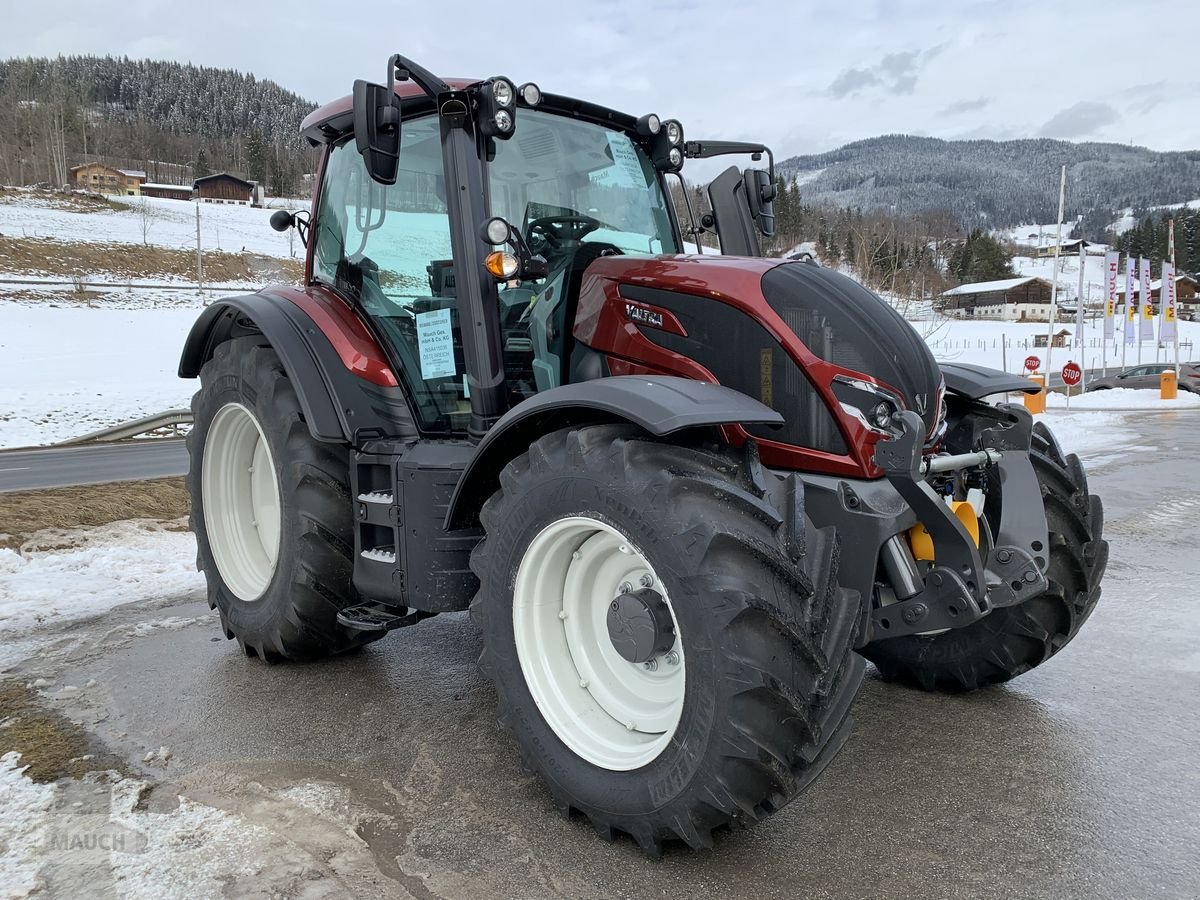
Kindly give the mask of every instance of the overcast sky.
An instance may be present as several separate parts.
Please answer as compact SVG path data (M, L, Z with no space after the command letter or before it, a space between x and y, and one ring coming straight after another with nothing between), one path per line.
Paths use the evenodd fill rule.
M169 59L254 72L320 103L347 93L354 77L383 80L388 53L400 51L442 75L507 75L519 82L532 79L548 91L583 97L634 113L653 111L681 119L690 138L755 139L771 144L779 157L829 150L849 141L883 133L904 132L947 138L1050 137L1140 144L1159 150L1200 149L1200 69L1195 60L1200 4L1193 0L1065 3L1054 0L894 0L887 2L776 0L549 0L540 3L412 2L202 0L183 3L125 0L118 3L0 0L0 57L81 53Z

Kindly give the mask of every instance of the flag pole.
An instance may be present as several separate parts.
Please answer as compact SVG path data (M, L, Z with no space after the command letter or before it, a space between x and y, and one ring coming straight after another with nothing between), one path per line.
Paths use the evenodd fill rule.
M1049 386L1054 335L1054 328L1056 321L1056 311L1058 280L1058 270L1061 248L1061 238L1064 213L1066 168L1063 164L1061 171L1060 188L1052 285L1052 291L1050 303L1046 369L1046 385Z
M1168 245L1172 279L1175 278L1176 269L1174 233L1174 219L1170 218L1168 225ZM1173 339L1174 363L1176 378L1178 380L1180 373L1179 346L1179 325L1175 324ZM1164 282L1160 287L1160 308L1165 307L1166 287ZM1177 302L1176 304L1176 323L1178 319Z

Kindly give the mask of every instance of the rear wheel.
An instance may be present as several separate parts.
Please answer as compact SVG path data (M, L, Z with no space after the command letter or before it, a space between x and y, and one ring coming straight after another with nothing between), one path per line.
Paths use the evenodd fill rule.
M1103 511L1100 499L1088 493L1087 478L1078 456L1063 453L1049 429L1040 422L1035 425L1030 458L1041 487L1050 540L1047 591L1015 606L996 609L970 626L933 635L917 635L880 641L867 646L863 651L885 678L910 682L926 690L968 690L1006 681L1045 662L1073 639L1100 599L1100 581L1107 563L1108 545L1102 538Z
M502 472L501 490L486 503L481 516L487 536L474 553L471 564L482 583L471 612L484 634L483 668L497 685L500 723L517 741L525 764L544 779L561 811L585 813L601 836L630 833L644 850L656 854L667 838L709 847L714 827L752 822L782 807L809 783L841 746L849 730L848 710L862 679L862 664L852 650L859 617L859 598L838 587L836 538L831 528L818 531L805 518L801 501L784 516L764 491L755 455L658 443L623 425L559 431L540 439Z
M346 449L314 441L302 418L298 399L276 353L253 336L221 343L200 373L201 387L193 399L194 426L187 440L191 461L187 482L191 500L191 527L197 538L197 565L207 577L209 606L218 610L226 638L236 638L246 653L272 662L282 659L311 659L351 649L380 636L347 630L336 622L338 610L357 601L352 585L353 525Z

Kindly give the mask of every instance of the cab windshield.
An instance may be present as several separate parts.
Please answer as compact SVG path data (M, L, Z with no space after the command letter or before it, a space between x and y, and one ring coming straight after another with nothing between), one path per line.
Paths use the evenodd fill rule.
M565 241L609 244L623 253L659 254L679 252L660 183L649 157L627 134L590 123L536 110L519 110L513 138L495 142L495 156L488 168L493 215L501 216L522 230L535 252L553 251Z

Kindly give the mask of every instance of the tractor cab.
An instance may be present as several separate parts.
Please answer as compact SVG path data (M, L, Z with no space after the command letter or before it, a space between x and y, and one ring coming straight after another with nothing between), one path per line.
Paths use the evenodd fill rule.
M481 435L503 412L539 392L589 377L596 370L577 354L571 326L588 265L605 256L678 254L686 249L682 235L698 236L706 227L693 219L682 226L668 197L666 176L679 176L685 155L714 155L702 144L685 144L682 125L649 114L638 118L584 102L542 93L535 84L515 85L506 78L445 82L411 62L393 56L387 86L356 82L354 96L315 111L303 124L303 134L326 149L311 219L310 282L328 287L359 311L402 379L420 432ZM746 183L771 185L767 173L751 173L745 182L737 169L724 214L715 197L723 242L751 230L756 212L744 199ZM766 151L757 145L721 145L729 153ZM718 231L718 218L709 216L707 227ZM755 255L757 243L741 248Z

